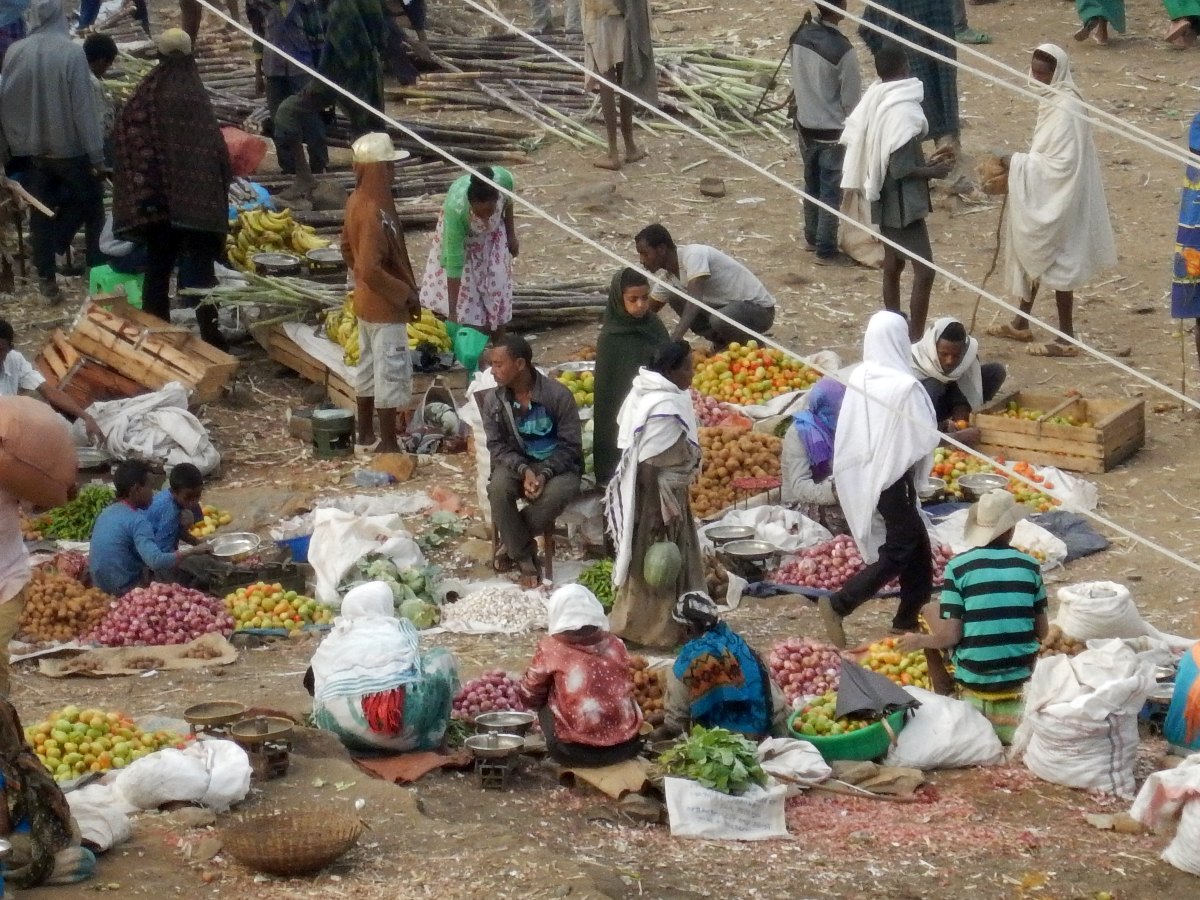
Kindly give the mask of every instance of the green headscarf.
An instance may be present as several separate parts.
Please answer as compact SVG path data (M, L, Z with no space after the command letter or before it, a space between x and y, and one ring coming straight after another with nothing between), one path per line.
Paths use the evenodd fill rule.
M621 280L624 270L619 270L613 277L598 339L595 375L594 436L594 467L598 480L605 482L615 472L620 456L616 443L617 433L616 422L619 409L639 369L650 363L657 348L669 341L669 334L657 314L652 312L640 318L630 315L625 309L622 297Z

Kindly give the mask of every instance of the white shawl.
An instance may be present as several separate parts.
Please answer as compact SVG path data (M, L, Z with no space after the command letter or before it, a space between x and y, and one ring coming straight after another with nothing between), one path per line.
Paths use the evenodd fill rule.
M634 523L629 519L635 509L635 495L638 464L669 450L682 435L695 446L699 446L698 429L690 393L679 388L662 375L641 367L618 413L617 422L618 431L617 445L623 452L618 468L606 490L606 505L608 526L618 550L613 571L613 584L618 586L624 583L632 558Z
M979 342L968 334L966 348L958 366L948 373L943 370L938 357L937 344L946 328L959 321L952 317L942 317L933 322L919 341L912 345L912 364L918 378L932 377L944 384L956 383L973 411L979 409L983 403L981 367L978 358Z
M1036 48L1057 60L1051 85L1036 85L1042 97L1030 152L1013 154L1009 163L1006 235L1006 264L1010 292L1028 300L1032 281L1039 280L1047 289L1074 290L1086 285L1102 270L1116 264L1117 257L1099 161L1087 115L1071 73L1067 53L1051 43Z
M882 311L872 316L864 335L863 362L851 375L839 417L833 469L841 508L865 562L875 562L885 534L884 523L876 508L882 491L917 466L922 477L930 471L932 454L939 441L933 406L923 386L912 376L907 324L897 313Z
M914 77L896 81L876 82L869 87L846 121L840 141L846 147L841 188L862 191L869 202L878 201L891 155L915 137L923 136L928 130L927 120L921 107L924 91L922 82Z

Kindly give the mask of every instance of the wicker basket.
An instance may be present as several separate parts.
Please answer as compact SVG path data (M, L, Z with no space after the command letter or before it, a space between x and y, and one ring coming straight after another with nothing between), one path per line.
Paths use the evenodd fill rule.
M351 813L326 809L310 810L282 810L272 813L246 816L223 831L224 849L242 864L257 871L277 875L302 875L318 871L338 859L356 843L365 826L357 816Z

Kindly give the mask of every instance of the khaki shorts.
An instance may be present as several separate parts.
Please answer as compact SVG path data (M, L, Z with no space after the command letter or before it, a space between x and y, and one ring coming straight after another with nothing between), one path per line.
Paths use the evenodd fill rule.
M356 390L359 397L373 397L375 408L388 409L407 408L411 401L412 391L412 372L406 325L402 323L371 323L359 320L360 361L357 369Z
M9 643L16 635L28 592L28 585L10 599L0 604L0 696L6 699L10 696Z

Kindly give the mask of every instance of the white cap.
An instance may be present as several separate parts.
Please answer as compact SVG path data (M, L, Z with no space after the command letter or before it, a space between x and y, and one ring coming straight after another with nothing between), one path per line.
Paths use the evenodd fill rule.
M352 143L353 162L359 164L380 163L397 161L408 157L409 153L404 150L395 150L391 138L385 133L376 132L363 135Z
M179 28L171 28L162 32L157 38L156 45L159 54L164 56L173 54L192 55L192 41L188 33Z

